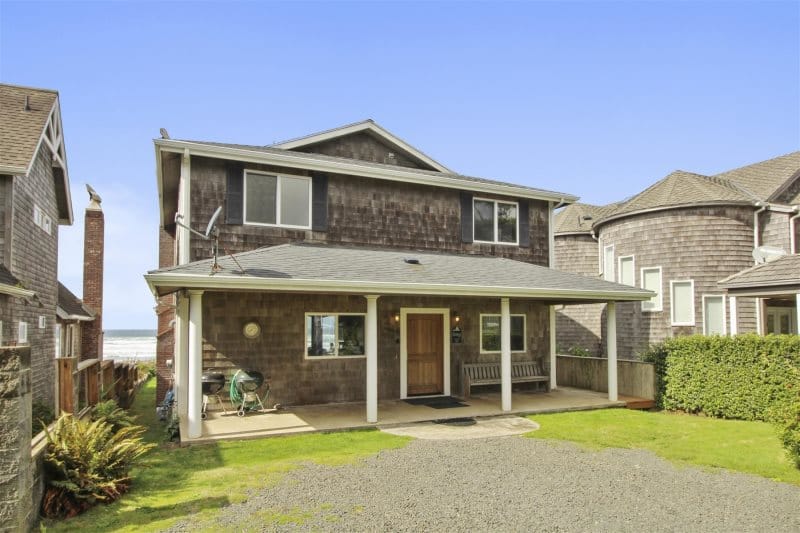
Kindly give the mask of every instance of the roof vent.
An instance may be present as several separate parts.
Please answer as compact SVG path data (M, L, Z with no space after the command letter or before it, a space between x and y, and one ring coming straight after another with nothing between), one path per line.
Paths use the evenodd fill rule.
M415 258L405 258L404 261L405 263L415 265L419 265L420 263L419 259Z
M25 96L24 111L31 111L31 108L28 95Z

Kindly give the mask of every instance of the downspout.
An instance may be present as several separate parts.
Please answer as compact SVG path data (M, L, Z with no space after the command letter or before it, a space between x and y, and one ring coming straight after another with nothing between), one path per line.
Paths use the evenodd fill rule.
M796 205L793 209L797 214L789 218L790 242L790 248L791 254L798 254L797 245L796 232L797 228L796 223L800 215L800 205Z
M602 269L603 258L602 255L602 251L599 240L593 227L590 232L590 236L597 242L597 247L598 251L597 255L598 259L598 276L601 276L603 272Z
M761 207L754 212L754 224L753 228L754 236L753 234L754 249L760 247L760 235L759 218L759 214L763 212L768 208L768 204L764 204L760 201L755 203L755 207Z
M563 196L555 207L552 201L548 202L549 208L548 242L549 252L548 264L549 268L555 268L555 251L554 228L554 214L555 210L561 207L566 203Z

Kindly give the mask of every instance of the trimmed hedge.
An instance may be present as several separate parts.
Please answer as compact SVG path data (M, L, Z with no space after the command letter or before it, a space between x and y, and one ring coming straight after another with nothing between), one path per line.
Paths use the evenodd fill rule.
M655 363L657 382L656 400L659 407L669 410L679 410L691 413L702 413L714 417L774 422L782 427L782 439L793 460L800 466L800 335L773 335L763 336L748 334L732 337L699 335L673 338L653 347L643 355L643 360Z

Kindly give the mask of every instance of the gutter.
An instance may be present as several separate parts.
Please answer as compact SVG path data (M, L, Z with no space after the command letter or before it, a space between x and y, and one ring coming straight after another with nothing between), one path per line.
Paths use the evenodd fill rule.
M348 281L337 280L248 278L199 275L193 274L165 274L145 274L145 279L153 294L157 297L161 296L157 288L162 285L171 288L222 289L227 290L241 289L248 290L272 290L292 292L325 291L335 293L418 295L462 296L516 297L561 300L630 301L646 301L656 294L647 290L590 290L508 287L493 287L462 285Z
M19 287L5 284L0 284L0 293L9 295L17 297L29 299L34 297L36 293L33 291Z

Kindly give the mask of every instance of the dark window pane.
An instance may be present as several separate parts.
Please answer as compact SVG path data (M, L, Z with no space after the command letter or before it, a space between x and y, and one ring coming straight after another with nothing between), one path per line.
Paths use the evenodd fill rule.
M365 316L357 316L339 315L338 331L339 355L365 355Z
M482 327L481 332L481 349L484 351L500 351L501 347L500 330L500 315L486 315L480 318Z
M474 239L481 241L494 241L494 203L480 200L474 201Z
M335 354L335 330L336 316L331 316L315 315L306 317L306 344L308 356L327 356Z
M514 204L510 204L498 203L498 241L508 243L517 243L517 206Z
M281 224L299 226L309 226L309 210L310 180L301 178L281 177Z
M276 224L276 209L277 177L271 176L248 173L246 177L246 204L245 221L250 222L272 224Z
M525 345L525 330L524 326L525 316L510 316L511 326L511 351L524 351Z

